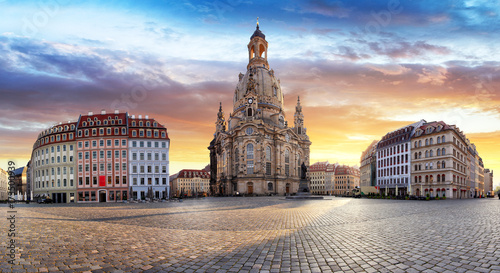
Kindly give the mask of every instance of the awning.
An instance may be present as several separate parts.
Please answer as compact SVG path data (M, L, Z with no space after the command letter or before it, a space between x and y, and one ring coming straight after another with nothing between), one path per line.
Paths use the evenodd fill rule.
M461 189L461 191L465 191L464 192L468 190L465 189Z
M453 188L453 191L457 191L457 189L455 188Z
M438 188L436 191L440 191L442 190Z
M426 188L424 191L427 191L430 190Z
M441 191L445 191L445 188L442 188Z
M430 190L431 191L433 191L432 187Z

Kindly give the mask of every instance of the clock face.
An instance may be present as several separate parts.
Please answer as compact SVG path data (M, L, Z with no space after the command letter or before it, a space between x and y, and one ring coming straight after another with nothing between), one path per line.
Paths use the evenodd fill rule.
M248 101L249 104L252 104L253 103L253 99L251 98L249 98Z

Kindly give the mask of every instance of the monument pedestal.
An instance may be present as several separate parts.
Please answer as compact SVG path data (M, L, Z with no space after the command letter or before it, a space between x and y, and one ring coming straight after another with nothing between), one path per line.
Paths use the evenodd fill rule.
M299 188L297 194L294 196L287 196L286 199L325 199L321 196L315 196L311 195L308 184L308 180L306 179L301 179L299 184Z

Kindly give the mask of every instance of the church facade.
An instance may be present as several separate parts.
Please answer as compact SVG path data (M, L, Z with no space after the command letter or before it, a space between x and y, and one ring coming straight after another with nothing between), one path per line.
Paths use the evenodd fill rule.
M233 108L227 119L221 104L217 116L214 137L209 146L211 171L210 186L212 195L250 195L291 194L298 192L301 173L301 163L309 167L310 143L304 123L304 117L298 97L293 118L293 126L289 126L284 109L284 96L280 85L280 81L269 66L267 59L268 44L257 23L257 28L251 37L248 45L249 61L245 75L240 72L234 93Z

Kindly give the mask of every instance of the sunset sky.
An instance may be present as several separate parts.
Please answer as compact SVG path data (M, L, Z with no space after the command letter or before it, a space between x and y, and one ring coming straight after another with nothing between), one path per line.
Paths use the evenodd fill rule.
M247 46L259 16L260 28L269 44L268 60L284 90L287 120L293 121L294 104L300 94L308 134L311 140L311 163L325 160L359 166L360 154L375 139L379 139L386 133L422 119L456 124L477 147L486 167L494 170L495 184L500 185L500 7L497 1L402 1L392 0L374 1L253 1L233 0L197 1L77 1L62 0L32 1L0 0L0 168L7 169L7 160L14 160L19 167L25 165L30 157L32 146L39 132L61 121L75 121L81 113L118 110L137 115L148 115L166 126L171 140L170 169L171 175L183 168L202 168L209 163L208 146L215 130L216 115L220 101L227 116L231 112L233 94L240 72L245 72L248 61Z

